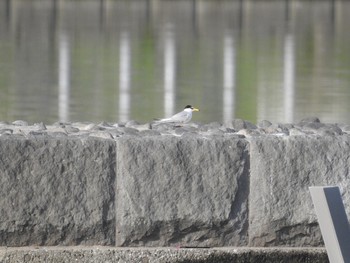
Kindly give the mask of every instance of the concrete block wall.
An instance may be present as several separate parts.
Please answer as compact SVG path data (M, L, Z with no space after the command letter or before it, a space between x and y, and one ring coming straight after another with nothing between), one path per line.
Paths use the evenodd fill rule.
M319 246L323 244L308 189L311 185L338 185L342 190L347 213L350 207L349 192L350 135L330 136L284 136L268 135L248 137L240 136L204 136L200 133L178 136L153 134L149 136L124 136L114 139L80 136L70 136L62 138L43 136L0 136L0 246L57 245L170 246Z
M322 137L310 136L268 137L255 138L250 141L250 185L249 208L249 245L254 246L319 246L323 244L322 237L320 232L308 187L313 186L335 185L341 187L348 215L350 211L350 179L349 175L350 159L350 136L326 136Z
M115 177L116 153L115 142L111 140L93 139L75 139L71 138L55 139L49 138L27 139L15 136L5 137L0 136L0 246L52 245L70 245L79 244L90 245L94 244L105 245L113 245L115 241Z
M221 246L225 245L232 246L246 245L248 241L248 219L249 167L248 144L245 140L235 139L219 138L211 140L199 137L185 137L164 136L160 137L118 139L117 146L116 246Z

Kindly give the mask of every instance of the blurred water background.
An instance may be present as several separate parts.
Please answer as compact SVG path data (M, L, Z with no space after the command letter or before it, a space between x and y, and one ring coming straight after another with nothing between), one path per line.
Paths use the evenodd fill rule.
M170 116L189 104L200 108L201 112L195 114L193 120L205 123L215 121L224 122L237 117L255 122L266 119L275 122L295 122L307 116L317 116L324 122L350 123L350 1L329 0L317 1L293 0L130 0L0 0L0 121L11 121L20 119L32 122L78 121L111 122L131 120L146 122L158 117Z

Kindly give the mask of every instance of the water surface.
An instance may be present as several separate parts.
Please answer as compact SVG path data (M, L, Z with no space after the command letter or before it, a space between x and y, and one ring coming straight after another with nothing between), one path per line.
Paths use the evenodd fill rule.
M317 116L324 122L350 123L350 29L350 1L321 1L209 0L136 0L130 1L108 0L2 0L0 6L0 120L9 121L21 119L31 122L79 121L108 122L126 121L132 119L142 122L147 122L157 117L169 116L181 110L185 105L190 104L200 108L201 112L195 114L193 120L204 122L218 121L223 123L237 117L255 122L265 119L275 122L295 122L307 116Z

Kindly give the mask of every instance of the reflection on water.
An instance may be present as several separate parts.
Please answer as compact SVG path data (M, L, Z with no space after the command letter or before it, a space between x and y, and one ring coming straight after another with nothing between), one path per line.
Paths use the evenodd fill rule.
M119 58L120 56L119 85L119 121L129 121L130 105L130 81L131 73L130 60L131 56L130 49L130 41L127 32L122 32L120 39L120 51Z
M131 1L115 0L87 1L53 0L0 0L0 119L9 121L23 119L31 122L78 121L126 121L130 119L146 122L158 117L169 116L191 103L202 111L194 116L194 120L204 122L218 121L225 122L235 118L243 118L255 122L265 119L275 122L294 122L311 115L320 117L322 121L350 123L350 31L346 28L350 21L350 3L346 1L314 1L292 0L269 1L261 0L183 0L179 1L163 0L139 0Z
M60 121L67 122L69 119L69 102L70 76L69 49L67 37L62 33L59 40L59 56L58 79L59 95L58 102L59 112L58 117Z
M173 33L170 26L165 28L164 39L164 110L165 116L171 116L174 114L175 94L175 80L176 82L175 73L176 75L175 68L176 63L175 58L176 57L175 50L175 46Z
M234 94L235 88L235 53L234 55L235 50L233 44L233 37L227 34L224 41L223 65L223 95L223 122L227 122L233 119L235 115L234 109L235 105L235 98Z
M294 45L293 36L290 34L286 34L285 38L284 55L284 80L283 84L284 88L284 118L285 122L293 122L294 118L294 81L295 77L294 70L295 65L294 64Z

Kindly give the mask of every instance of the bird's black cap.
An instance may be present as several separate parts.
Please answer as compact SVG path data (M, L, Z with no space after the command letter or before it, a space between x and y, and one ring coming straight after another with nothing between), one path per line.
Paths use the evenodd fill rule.
M190 109L194 108L190 105L186 105L188 106L185 106L185 109L190 108Z

